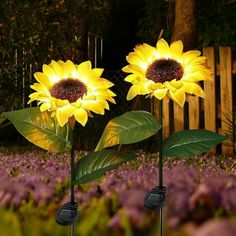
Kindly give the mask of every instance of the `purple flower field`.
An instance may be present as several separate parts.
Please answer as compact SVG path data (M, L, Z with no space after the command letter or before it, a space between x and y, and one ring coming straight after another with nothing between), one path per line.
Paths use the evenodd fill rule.
M208 153L199 157L190 158L181 160L170 158L165 159L164 172L164 182L168 189L168 200L167 205L164 209L164 234L170 236L236 236L236 160L232 157L215 156ZM56 210L69 199L69 154L55 154L37 149L23 150L2 149L0 153L0 173L1 177L0 186L0 235L22 235L26 236L49 235L69 235L69 228L57 225L54 220ZM76 187L76 199L79 203L80 217L76 226L76 235L90 236L109 235L129 236L148 235L153 236L158 234L158 212L148 212L143 207L143 198L158 182L157 168L158 156L153 154L146 154L140 151L138 159L107 173L105 177L97 181Z

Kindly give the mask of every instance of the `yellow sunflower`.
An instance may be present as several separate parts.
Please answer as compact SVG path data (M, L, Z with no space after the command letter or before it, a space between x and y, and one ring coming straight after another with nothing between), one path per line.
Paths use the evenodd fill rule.
M204 97L204 92L197 82L199 81L210 79L210 72L204 65L206 58L207 57L201 56L201 51L195 50L183 52L183 46L182 41L175 41L169 46L167 42L163 39L157 40L156 47L145 44L138 45L134 48L134 52L129 53L126 59L130 64L122 68L123 72L132 73L126 77L125 81L130 82L132 85L129 90L127 96L127 100L131 100L137 95L142 95L153 96L160 100L164 98L167 95L174 101L183 107L186 99L186 93L193 94L197 96Z
M36 72L34 76L38 82L31 85L31 88L37 91L29 95L30 99L28 103L37 100L40 107L41 112L48 110L51 114L51 116L56 118L61 127L65 125L70 118L77 121L82 125L85 126L88 120L88 116L92 116L91 112L103 115L106 109L109 109L108 101L115 104L114 96L116 96L109 88L113 86L113 83L105 79L100 77L103 72L103 69L97 68L92 69L90 61L86 61L78 65L76 65L69 60L65 62L60 60L56 62L53 59L50 64L43 64L43 72Z

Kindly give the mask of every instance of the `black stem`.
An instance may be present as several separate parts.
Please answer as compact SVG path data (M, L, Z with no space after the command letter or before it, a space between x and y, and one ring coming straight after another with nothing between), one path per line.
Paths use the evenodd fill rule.
M163 187L163 152L162 154L163 150L163 146L162 148L163 142L163 130L162 126L163 124L162 120L163 104L162 100L160 100L160 114L159 112L160 122L161 128L159 132L160 136L160 140L159 157L159 187Z
M162 212L163 214L162 209L161 207L159 214L160 219L159 220L159 236L162 236L163 234L163 216Z
M74 236L75 234L74 228L74 224L72 224L70 228L70 236Z
M74 137L74 132L72 129L71 136L71 164L70 162L71 168L71 175L70 186L71 194L70 198L71 203L74 203L75 202L74 191L74 186L75 172L74 174L75 170L75 165L74 160L75 152Z

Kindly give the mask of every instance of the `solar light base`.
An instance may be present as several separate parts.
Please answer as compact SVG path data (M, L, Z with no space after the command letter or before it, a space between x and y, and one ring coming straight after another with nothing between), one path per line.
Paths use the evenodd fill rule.
M60 225L65 226L74 225L77 220L79 215L78 212L78 203L76 202L68 202L62 206L58 211L55 218L56 222Z
M165 206L166 202L167 194L167 188L163 186L162 187L158 186L155 186L151 191L151 192L146 195L144 201L144 207L148 210L158 211Z

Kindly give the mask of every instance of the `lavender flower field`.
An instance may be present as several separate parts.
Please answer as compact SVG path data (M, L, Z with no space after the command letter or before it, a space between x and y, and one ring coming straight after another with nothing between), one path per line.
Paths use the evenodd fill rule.
M215 156L207 153L201 156L181 160L170 158L165 159L164 172L164 181L168 189L168 200L167 205L164 209L164 234L170 236L236 236L236 162L233 156ZM64 227L57 225L54 219L57 209L65 202L69 200L69 169L70 161L69 154L55 154L35 148L27 149L7 149L1 148L0 157L0 173L1 177L0 188L0 236L10 235L19 236L40 236L53 235L58 236L69 235L69 227ZM143 207L143 201L145 194L158 183L157 170L156 166L158 155L148 154L138 151L138 159L107 173L104 178L92 183L76 187L76 199L79 203L80 216L76 228L76 235L87 236L104 236L108 235L121 236L158 235L158 212L148 212ZM77 153L79 157L83 153Z

